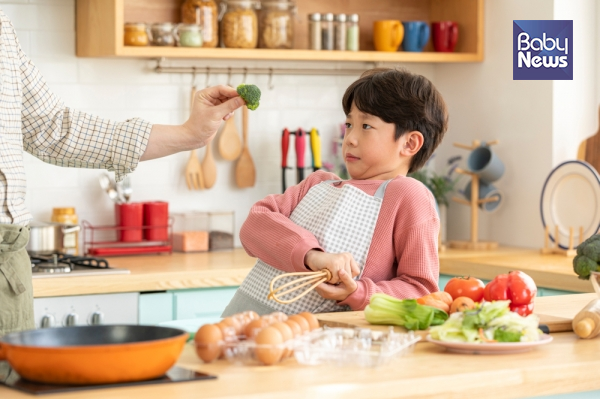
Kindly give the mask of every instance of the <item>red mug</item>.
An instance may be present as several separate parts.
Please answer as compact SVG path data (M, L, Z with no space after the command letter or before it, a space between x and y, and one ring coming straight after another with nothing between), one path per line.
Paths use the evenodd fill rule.
M121 204L115 204L115 213L116 225L123 228L117 229L118 241L127 242L138 242L142 241L143 211L143 203L123 203Z
M432 35L434 47L435 51L440 52L453 52L456 46L458 38L458 23L451 21L441 21L437 22L432 22Z
M154 202L149 202L143 203L144 236L144 239L151 241L168 241L168 202L156 201Z

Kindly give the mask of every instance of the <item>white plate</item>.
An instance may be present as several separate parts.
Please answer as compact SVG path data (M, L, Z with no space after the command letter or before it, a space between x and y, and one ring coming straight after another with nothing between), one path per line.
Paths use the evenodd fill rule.
M550 343L553 339L552 336L545 334L540 334L540 341L526 342L500 343L472 343L450 342L441 341L432 339L430 335L426 336L426 340L432 343L445 347L448 351L467 354L510 354L526 352L537 346Z
M569 245L569 228L573 227L574 241L576 247L580 241L580 227L583 227L583 240L599 232L600 226L600 178L594 168L586 162L578 161L567 161L556 167L549 175L542 190L541 201L541 214L543 226L548 226L551 240L555 242L555 226L559 227L559 235L558 242L560 248L567 249Z

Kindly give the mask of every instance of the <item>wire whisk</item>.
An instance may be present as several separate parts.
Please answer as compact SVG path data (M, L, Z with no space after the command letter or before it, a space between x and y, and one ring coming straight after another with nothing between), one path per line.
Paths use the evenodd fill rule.
M272 279L270 283L270 288L268 298L282 304L288 304L297 301L306 295L317 286L322 283L329 281L332 277L331 272L327 269L323 269L317 272L304 272L288 273L282 274ZM279 286L281 287L274 288L275 282L282 278L289 277L291 276L304 276ZM311 286L298 295L290 299L283 299L283 296L299 290L309 285ZM302 284L292 287L283 292L280 291L292 285L299 284L297 283L302 283Z

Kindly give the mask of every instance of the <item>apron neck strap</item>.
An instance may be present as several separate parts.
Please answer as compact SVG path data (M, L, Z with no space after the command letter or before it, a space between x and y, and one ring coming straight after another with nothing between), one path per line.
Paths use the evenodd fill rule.
M378 198L383 199L387 186L393 179L391 179L382 183L378 188L374 195L374 197ZM326 180L321 183L329 184L333 184L342 182L342 180Z

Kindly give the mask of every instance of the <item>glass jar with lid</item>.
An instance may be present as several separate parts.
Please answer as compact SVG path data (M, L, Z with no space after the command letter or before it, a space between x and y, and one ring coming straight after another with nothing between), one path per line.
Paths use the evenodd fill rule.
M175 38L173 34L174 24L167 22L163 23L156 23L152 24L150 28L151 35L150 39L153 46L174 46L175 42Z
M263 48L278 49L289 49L293 48L294 29L293 24L293 19L297 10L295 5L292 1L284 0L262 0L261 5L259 27L260 31L259 36L259 47Z
M144 23L125 23L124 28L124 46L147 46L149 43L148 26Z
M251 0L222 0L220 4L222 8L221 33L222 43L224 47L233 48L256 48L258 43L258 20L256 11L260 6L259 2Z
M183 23L176 26L174 30L174 35L176 39L178 46L183 47L202 47L203 42L202 31L200 26L196 24L185 24Z
M219 38L218 33L218 16L217 3L213 0L185 0L181 8L182 19L182 23L187 24L198 24L202 29L202 47L212 48L217 47Z

